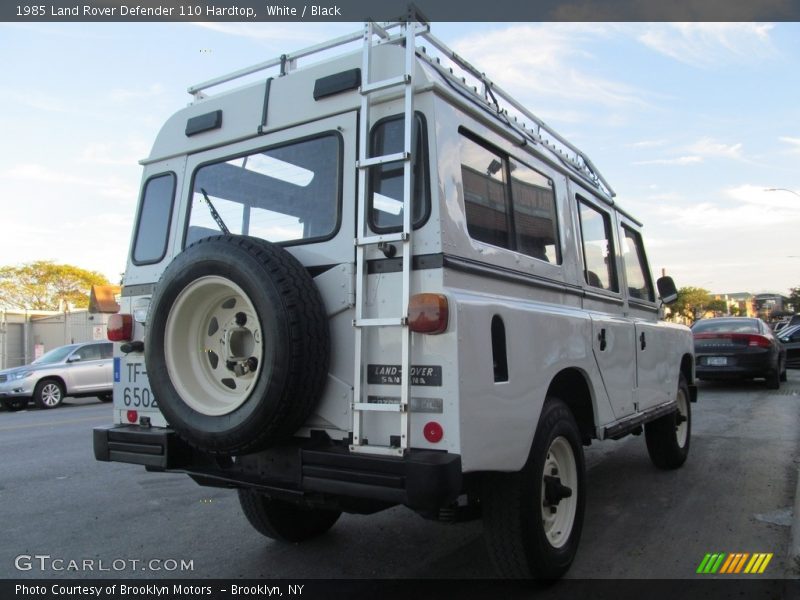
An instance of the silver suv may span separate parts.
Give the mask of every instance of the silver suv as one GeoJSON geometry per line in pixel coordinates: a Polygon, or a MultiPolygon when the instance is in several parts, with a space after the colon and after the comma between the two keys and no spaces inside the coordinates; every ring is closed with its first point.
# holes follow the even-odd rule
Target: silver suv
{"type": "Polygon", "coordinates": [[[19,410],[26,407],[31,398],[39,408],[54,408],[60,405],[65,397],[96,396],[106,402],[112,401],[113,373],[113,350],[111,342],[73,344],[53,349],[28,365],[0,371],[0,401],[7,410],[19,410]]]}

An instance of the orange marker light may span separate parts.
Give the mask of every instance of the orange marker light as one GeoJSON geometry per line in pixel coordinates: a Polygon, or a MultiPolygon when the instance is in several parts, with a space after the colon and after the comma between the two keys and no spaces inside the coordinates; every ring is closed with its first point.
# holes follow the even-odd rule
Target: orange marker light
{"type": "Polygon", "coordinates": [[[410,330],[418,333],[435,334],[443,333],[447,329],[449,316],[449,308],[446,296],[432,293],[414,294],[410,299],[408,313],[408,322],[410,330]]]}

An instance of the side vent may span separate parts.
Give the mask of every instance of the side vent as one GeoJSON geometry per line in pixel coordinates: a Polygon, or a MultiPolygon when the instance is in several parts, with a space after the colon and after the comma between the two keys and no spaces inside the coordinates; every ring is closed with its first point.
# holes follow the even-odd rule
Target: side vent
{"type": "Polygon", "coordinates": [[[207,131],[220,128],[222,125],[222,110],[217,110],[212,112],[196,116],[188,119],[186,124],[185,135],[188,137],[207,131]]]}
{"type": "Polygon", "coordinates": [[[358,88],[361,84],[361,70],[356,68],[317,79],[315,83],[313,95],[315,101],[343,92],[358,88]]]}
{"type": "Polygon", "coordinates": [[[491,338],[493,362],[494,374],[494,382],[504,382],[508,381],[508,375],[507,352],[505,327],[502,319],[499,315],[495,315],[492,319],[491,326],[491,338]]]}

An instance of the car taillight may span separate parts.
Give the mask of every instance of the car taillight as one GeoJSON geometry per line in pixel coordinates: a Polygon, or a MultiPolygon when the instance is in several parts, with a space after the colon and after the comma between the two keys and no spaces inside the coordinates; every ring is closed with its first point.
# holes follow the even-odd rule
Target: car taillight
{"type": "Polygon", "coordinates": [[[410,330],[418,333],[435,334],[443,333],[447,329],[449,314],[448,302],[445,295],[432,293],[414,294],[410,299],[408,313],[408,323],[410,330]]]}
{"type": "Polygon", "coordinates": [[[133,329],[133,317],[129,314],[118,314],[110,315],[107,326],[107,336],[109,340],[118,342],[125,341],[131,341],[133,329]]]}
{"type": "Polygon", "coordinates": [[[758,347],[767,348],[771,347],[771,343],[769,339],[760,335],[752,334],[748,336],[748,346],[753,347],[758,347]]]}

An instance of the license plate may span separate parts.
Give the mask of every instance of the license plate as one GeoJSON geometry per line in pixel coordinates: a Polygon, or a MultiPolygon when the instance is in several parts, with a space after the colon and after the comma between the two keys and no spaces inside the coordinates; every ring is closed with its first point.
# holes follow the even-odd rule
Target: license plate
{"type": "Polygon", "coordinates": [[[710,366],[725,366],[729,363],[727,357],[708,357],[706,363],[710,366]]]}
{"type": "Polygon", "coordinates": [[[114,367],[114,390],[115,404],[118,408],[133,409],[157,409],[158,405],[149,385],[149,381],[143,360],[137,360],[132,357],[116,357],[114,367]]]}

